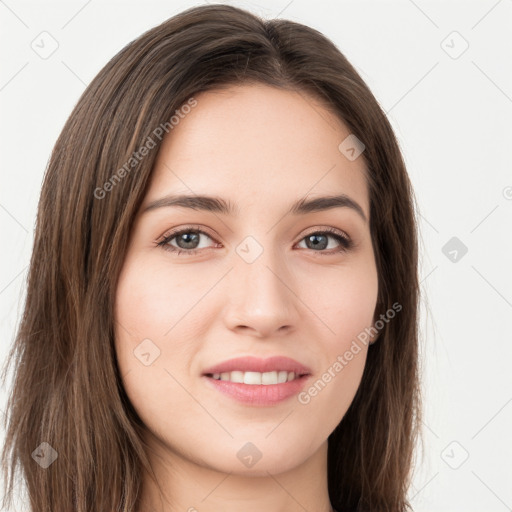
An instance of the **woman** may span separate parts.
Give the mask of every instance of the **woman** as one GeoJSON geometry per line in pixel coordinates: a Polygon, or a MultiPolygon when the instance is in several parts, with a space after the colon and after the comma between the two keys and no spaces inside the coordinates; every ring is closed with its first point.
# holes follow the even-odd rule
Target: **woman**
{"type": "Polygon", "coordinates": [[[403,511],[411,508],[406,497],[420,421],[417,331],[418,288],[416,226],[413,193],[394,133],[375,98],[349,62],[329,40],[311,28],[285,20],[263,20],[239,8],[217,5],[190,8],[137,38],[112,59],[89,85],[66,123],[52,154],[42,188],[24,313],[10,357],[16,366],[3,459],[6,479],[20,465],[33,511],[260,511],[403,511]]]}

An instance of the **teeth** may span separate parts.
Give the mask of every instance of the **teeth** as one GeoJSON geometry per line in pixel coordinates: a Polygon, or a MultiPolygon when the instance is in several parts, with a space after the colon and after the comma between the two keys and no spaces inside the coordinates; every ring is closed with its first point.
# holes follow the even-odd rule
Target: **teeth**
{"type": "Polygon", "coordinates": [[[217,380],[229,381],[238,383],[242,383],[252,385],[269,385],[283,383],[296,379],[296,375],[294,372],[282,371],[274,371],[262,373],[258,372],[253,372],[231,371],[233,372],[214,373],[213,378],[217,380]]]}

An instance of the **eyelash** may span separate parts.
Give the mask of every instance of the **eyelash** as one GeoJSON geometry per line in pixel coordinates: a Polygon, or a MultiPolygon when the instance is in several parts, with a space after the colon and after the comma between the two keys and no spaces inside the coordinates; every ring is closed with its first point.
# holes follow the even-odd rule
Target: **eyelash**
{"type": "MultiPolygon", "coordinates": [[[[159,242],[156,245],[164,250],[174,253],[177,255],[184,254],[191,256],[203,250],[204,249],[191,249],[187,250],[174,247],[168,244],[170,241],[182,234],[191,232],[205,235],[213,240],[213,238],[207,233],[197,227],[190,226],[185,228],[172,232],[166,236],[159,242]]],[[[313,231],[305,235],[300,241],[304,240],[307,236],[322,234],[328,234],[339,242],[342,248],[333,252],[317,251],[309,250],[315,252],[316,252],[320,255],[331,255],[349,251],[353,247],[353,243],[351,239],[332,228],[326,228],[320,231],[313,231]]]]}

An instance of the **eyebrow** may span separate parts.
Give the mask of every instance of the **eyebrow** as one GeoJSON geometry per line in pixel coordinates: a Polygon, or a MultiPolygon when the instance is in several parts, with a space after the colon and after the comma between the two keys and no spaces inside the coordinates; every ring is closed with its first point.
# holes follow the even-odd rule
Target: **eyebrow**
{"type": "MultiPolygon", "coordinates": [[[[141,213],[145,213],[163,207],[181,207],[233,216],[238,216],[239,212],[239,208],[231,202],[215,196],[197,195],[169,195],[150,202],[141,213]]],[[[336,208],[349,208],[355,211],[367,223],[367,218],[361,206],[354,200],[344,194],[319,197],[311,199],[304,198],[294,203],[286,214],[301,215],[314,212],[318,212],[336,208]]]]}

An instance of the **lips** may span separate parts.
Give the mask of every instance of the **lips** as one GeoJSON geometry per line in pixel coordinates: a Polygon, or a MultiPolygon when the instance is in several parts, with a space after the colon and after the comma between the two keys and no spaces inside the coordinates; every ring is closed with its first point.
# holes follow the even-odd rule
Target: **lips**
{"type": "Polygon", "coordinates": [[[276,356],[264,359],[248,356],[231,359],[210,367],[203,371],[203,375],[210,376],[217,374],[225,373],[234,371],[247,372],[254,372],[265,373],[274,371],[279,372],[281,371],[294,372],[296,376],[311,375],[311,369],[295,360],[284,356],[276,356]]]}

